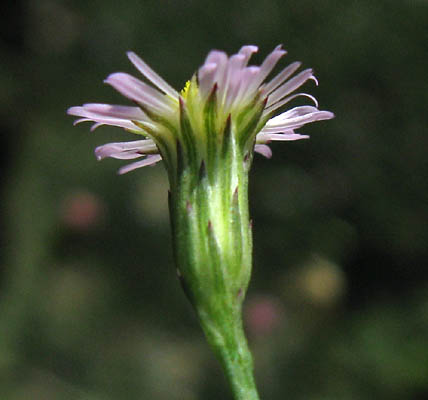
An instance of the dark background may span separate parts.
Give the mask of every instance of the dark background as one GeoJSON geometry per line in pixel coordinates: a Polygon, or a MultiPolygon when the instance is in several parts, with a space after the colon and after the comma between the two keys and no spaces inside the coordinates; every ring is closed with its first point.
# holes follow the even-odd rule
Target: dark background
{"type": "Polygon", "coordinates": [[[0,234],[0,398],[6,400],[231,399],[217,362],[207,347],[192,310],[178,284],[172,259],[166,202],[167,180],[161,164],[119,177],[115,173],[122,163],[111,159],[97,165],[92,148],[105,142],[133,139],[119,129],[104,127],[90,134],[89,125],[74,127],[65,109],[87,102],[128,103],[101,81],[110,73],[122,70],[136,74],[124,53],[133,50],[179,90],[213,47],[235,53],[242,44],[258,44],[257,63],[280,42],[289,52],[281,66],[297,59],[314,68],[321,85],[304,87],[320,101],[320,108],[333,111],[337,118],[300,129],[312,137],[309,141],[274,143],[272,160],[256,156],[251,178],[250,206],[254,224],[254,272],[245,307],[246,327],[255,358],[257,379],[262,399],[325,400],[420,400],[428,398],[428,237],[427,210],[428,2],[424,0],[298,1],[263,0],[173,1],[77,1],[37,0],[5,2],[1,7],[0,74],[1,229],[0,234]]]}

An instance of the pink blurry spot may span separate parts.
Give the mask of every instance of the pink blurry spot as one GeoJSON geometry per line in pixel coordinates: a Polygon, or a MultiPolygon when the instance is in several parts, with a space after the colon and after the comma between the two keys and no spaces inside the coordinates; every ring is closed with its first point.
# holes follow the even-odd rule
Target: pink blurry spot
{"type": "Polygon", "coordinates": [[[90,192],[76,191],[76,192],[69,194],[63,201],[61,209],[61,218],[65,225],[76,230],[85,231],[92,228],[98,224],[103,216],[105,211],[104,205],[100,199],[90,192]]]}
{"type": "Polygon", "coordinates": [[[271,296],[258,296],[248,300],[247,305],[244,311],[244,317],[249,334],[256,336],[270,335],[279,323],[282,317],[282,310],[277,300],[271,296]]]}

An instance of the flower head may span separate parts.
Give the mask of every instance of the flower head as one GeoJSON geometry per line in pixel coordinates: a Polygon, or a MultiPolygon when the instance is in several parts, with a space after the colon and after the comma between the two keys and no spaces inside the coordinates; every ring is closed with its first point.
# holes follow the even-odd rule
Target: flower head
{"type": "Polygon", "coordinates": [[[258,396],[252,375],[252,359],[245,339],[241,315],[242,305],[251,275],[252,257],[252,225],[249,218],[248,197],[248,174],[255,150],[268,158],[272,155],[268,142],[279,140],[295,140],[307,137],[295,131],[309,122],[333,118],[332,112],[318,110],[315,98],[305,93],[294,92],[308,80],[317,82],[310,68],[297,73],[300,63],[291,63],[269,81],[269,76],[278,61],[286,52],[279,47],[275,48],[259,66],[247,66],[251,55],[257,51],[256,46],[243,46],[238,53],[229,57],[222,51],[211,51],[205,61],[179,94],[134,53],[128,53],[129,59],[149,82],[143,82],[125,73],[114,73],[104,81],[135,103],[135,107],[100,104],[87,104],[69,109],[67,113],[81,117],[75,122],[94,121],[93,129],[101,125],[117,126],[141,136],[137,141],[106,144],[95,149],[97,158],[142,159],[119,169],[120,174],[163,160],[170,179],[169,205],[174,255],[178,273],[184,288],[196,311],[208,341],[223,364],[236,399],[257,400],[258,396]],[[282,107],[298,96],[308,97],[315,105],[295,107],[284,111],[282,107]]]}
{"type": "Polygon", "coordinates": [[[147,83],[121,72],[112,74],[104,81],[137,105],[123,106],[91,103],[69,108],[68,113],[80,117],[75,123],[93,121],[92,130],[102,125],[113,125],[142,136],[141,140],[119,143],[111,143],[97,147],[95,153],[98,160],[108,157],[123,159],[143,159],[121,168],[118,173],[125,173],[140,167],[153,164],[163,159],[169,168],[174,169],[178,161],[177,152],[182,150],[188,162],[214,159],[228,130],[232,132],[242,152],[252,154],[253,150],[269,158],[273,154],[267,144],[272,141],[284,141],[308,138],[295,131],[307,123],[334,118],[333,112],[318,110],[317,100],[309,94],[294,92],[309,79],[318,84],[311,68],[296,73],[301,64],[297,61],[289,65],[271,79],[267,79],[280,58],[287,53],[279,45],[268,55],[260,66],[248,66],[251,55],[258,50],[256,46],[243,46],[238,53],[228,57],[223,51],[212,50],[202,65],[180,93],[174,89],[133,52],[128,52],[128,58],[146,79],[147,83]],[[308,97],[315,105],[299,106],[283,111],[285,105],[298,96],[308,97]]]}

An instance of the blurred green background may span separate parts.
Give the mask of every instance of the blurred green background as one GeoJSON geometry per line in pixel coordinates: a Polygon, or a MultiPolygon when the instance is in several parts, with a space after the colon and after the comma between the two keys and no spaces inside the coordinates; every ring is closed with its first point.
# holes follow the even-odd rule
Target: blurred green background
{"type": "Polygon", "coordinates": [[[119,177],[115,173],[122,163],[111,159],[98,164],[93,155],[94,146],[108,142],[133,139],[118,128],[104,127],[90,134],[88,125],[72,126],[73,118],[66,115],[67,107],[88,102],[126,104],[126,100],[101,82],[109,73],[122,70],[137,74],[124,55],[127,50],[134,50],[176,88],[181,88],[213,47],[235,53],[242,44],[258,44],[257,63],[280,42],[289,52],[282,64],[297,60],[314,69],[321,86],[307,85],[305,90],[318,98],[321,108],[335,112],[337,118],[300,129],[312,137],[309,141],[272,144],[274,155],[270,161],[256,156],[251,178],[251,211],[254,222],[254,272],[245,307],[246,327],[255,358],[257,379],[263,400],[355,400],[364,399],[417,400],[428,399],[428,189],[428,78],[428,2],[424,0],[337,1],[221,0],[214,2],[174,0],[102,1],[19,0],[3,2],[1,13],[0,111],[2,228],[0,232],[0,400],[231,399],[223,375],[205,342],[192,310],[178,284],[172,259],[166,200],[167,180],[161,164],[119,177]]]}

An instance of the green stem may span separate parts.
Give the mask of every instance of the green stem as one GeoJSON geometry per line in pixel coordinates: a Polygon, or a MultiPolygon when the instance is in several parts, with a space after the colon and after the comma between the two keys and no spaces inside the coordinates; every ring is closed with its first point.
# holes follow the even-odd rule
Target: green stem
{"type": "Polygon", "coordinates": [[[247,343],[242,325],[242,319],[233,319],[230,325],[223,328],[223,334],[219,336],[218,326],[214,328],[216,332],[212,332],[212,324],[201,319],[201,323],[208,341],[210,345],[220,362],[222,366],[231,389],[235,400],[259,400],[253,373],[253,365],[252,356],[247,343]]]}

